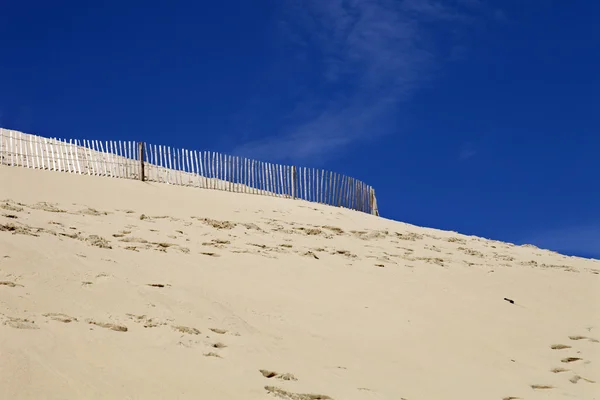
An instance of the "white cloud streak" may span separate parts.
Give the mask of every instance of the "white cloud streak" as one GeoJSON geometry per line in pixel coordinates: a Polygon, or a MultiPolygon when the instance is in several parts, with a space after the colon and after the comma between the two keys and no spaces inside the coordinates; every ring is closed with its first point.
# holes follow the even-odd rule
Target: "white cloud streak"
{"type": "Polygon", "coordinates": [[[290,40],[288,45],[296,46],[298,52],[303,53],[301,58],[319,66],[319,76],[300,100],[299,108],[313,110],[309,115],[289,116],[295,123],[289,123],[273,135],[249,142],[235,149],[236,153],[261,158],[299,160],[313,159],[336,152],[354,142],[382,134],[394,133],[396,105],[409,96],[424,81],[429,79],[437,58],[435,37],[444,26],[453,29],[466,23],[470,17],[466,10],[455,2],[450,6],[443,2],[430,0],[288,0],[283,8],[282,18],[290,40]]]}
{"type": "Polygon", "coordinates": [[[600,259],[600,225],[593,225],[588,225],[576,226],[540,232],[531,235],[522,243],[531,243],[543,248],[549,249],[560,252],[590,256],[600,259]]]}

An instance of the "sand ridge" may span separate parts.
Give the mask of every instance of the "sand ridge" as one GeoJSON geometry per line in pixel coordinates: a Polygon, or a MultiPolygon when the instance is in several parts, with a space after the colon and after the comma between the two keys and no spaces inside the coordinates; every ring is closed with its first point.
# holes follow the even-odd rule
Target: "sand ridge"
{"type": "Polygon", "coordinates": [[[2,167],[0,173],[0,394],[4,398],[199,398],[369,399],[496,398],[502,399],[589,398],[598,390],[600,336],[598,324],[600,262],[561,255],[554,252],[405,224],[355,212],[306,202],[147,183],[2,167]]]}

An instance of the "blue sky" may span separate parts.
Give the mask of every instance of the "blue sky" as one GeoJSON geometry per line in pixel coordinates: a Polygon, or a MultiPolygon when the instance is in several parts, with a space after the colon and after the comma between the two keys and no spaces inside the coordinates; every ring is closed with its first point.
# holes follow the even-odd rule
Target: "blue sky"
{"type": "Polygon", "coordinates": [[[285,0],[202,2],[194,1],[164,2],[154,1],[55,2],[25,1],[0,4],[0,127],[55,137],[136,140],[195,149],[228,152],[269,161],[325,168],[361,179],[375,187],[382,216],[401,221],[518,243],[530,243],[576,255],[600,257],[600,157],[600,26],[600,2],[594,1],[501,0],[285,0]]]}

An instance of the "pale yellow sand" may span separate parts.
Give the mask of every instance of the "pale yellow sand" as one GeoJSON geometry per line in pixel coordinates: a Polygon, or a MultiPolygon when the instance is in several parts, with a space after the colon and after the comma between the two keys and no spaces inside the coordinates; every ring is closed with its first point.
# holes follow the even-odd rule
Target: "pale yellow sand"
{"type": "Polygon", "coordinates": [[[280,397],[288,399],[595,399],[600,391],[600,262],[564,256],[551,252],[409,225],[355,212],[299,201],[0,166],[0,224],[0,399],[266,399],[280,397]]]}

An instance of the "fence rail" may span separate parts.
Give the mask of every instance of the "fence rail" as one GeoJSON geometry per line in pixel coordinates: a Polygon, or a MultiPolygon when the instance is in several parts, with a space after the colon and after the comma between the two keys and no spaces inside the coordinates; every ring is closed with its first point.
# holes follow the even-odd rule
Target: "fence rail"
{"type": "Polygon", "coordinates": [[[142,180],[234,192],[298,199],[357,210],[379,216],[374,189],[363,182],[337,173],[320,169],[275,164],[208,151],[194,151],[131,141],[70,140],[43,137],[0,128],[0,165],[17,166],[80,174],[142,180]]]}

